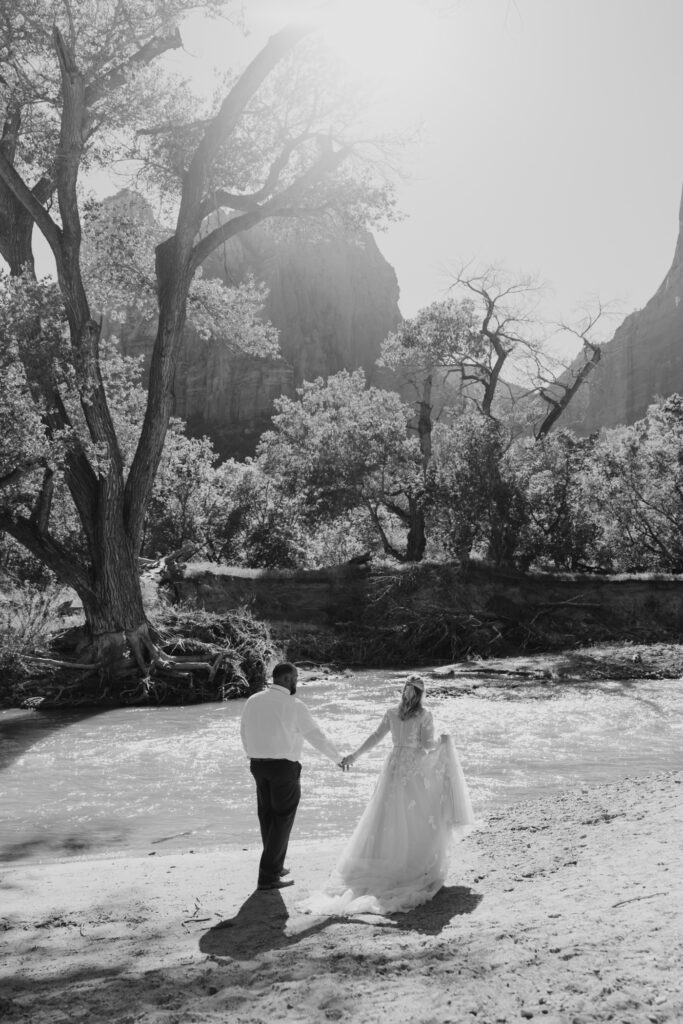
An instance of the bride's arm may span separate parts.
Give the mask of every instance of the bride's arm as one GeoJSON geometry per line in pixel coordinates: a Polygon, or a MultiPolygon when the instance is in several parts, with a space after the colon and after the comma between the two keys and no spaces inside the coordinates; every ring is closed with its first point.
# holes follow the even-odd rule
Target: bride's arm
{"type": "Polygon", "coordinates": [[[431,712],[425,711],[421,721],[420,730],[420,741],[423,748],[429,750],[435,749],[438,745],[434,737],[434,721],[431,712]]]}
{"type": "Polygon", "coordinates": [[[384,715],[377,729],[367,737],[367,738],[355,752],[347,756],[344,760],[352,764],[363,754],[378,744],[381,740],[390,730],[389,713],[387,710],[384,715]]]}

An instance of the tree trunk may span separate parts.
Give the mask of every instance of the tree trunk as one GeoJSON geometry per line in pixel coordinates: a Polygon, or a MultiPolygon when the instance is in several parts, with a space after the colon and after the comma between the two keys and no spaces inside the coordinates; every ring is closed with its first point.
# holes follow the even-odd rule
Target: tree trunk
{"type": "Polygon", "coordinates": [[[423,558],[426,546],[426,534],[424,512],[414,499],[409,499],[408,528],[405,559],[409,562],[420,562],[423,558]]]}
{"type": "Polygon", "coordinates": [[[103,512],[98,521],[89,523],[90,531],[89,546],[95,557],[81,560],[42,529],[37,517],[0,515],[0,527],[21,543],[54,572],[60,580],[73,588],[82,601],[85,619],[85,635],[76,649],[79,662],[90,662],[115,689],[124,669],[148,675],[152,661],[158,658],[158,651],[151,639],[143,604],[137,552],[122,527],[122,515],[100,501],[103,512]]]}
{"type": "Polygon", "coordinates": [[[552,396],[544,388],[539,392],[540,396],[550,406],[550,410],[542,422],[536,434],[536,440],[540,440],[545,437],[569,405],[580,388],[600,361],[602,352],[599,346],[585,340],[583,354],[585,360],[583,365],[574,376],[572,381],[568,384],[558,380],[554,386],[561,392],[559,397],[552,396]]]}
{"type": "MultiPolygon", "coordinates": [[[[61,76],[61,111],[59,143],[42,179],[31,189],[16,168],[15,158],[21,123],[21,107],[12,106],[0,133],[0,254],[6,257],[15,275],[27,267],[32,274],[31,225],[36,223],[54,255],[59,286],[69,326],[72,357],[87,441],[71,426],[70,405],[55,382],[28,377],[44,404],[47,436],[63,431],[69,439],[60,466],[81,523],[86,545],[81,558],[49,533],[51,474],[40,492],[30,517],[0,516],[0,523],[78,591],[83,603],[91,662],[112,677],[132,665],[125,652],[129,646],[146,686],[151,668],[164,671],[169,663],[150,639],[142,598],[137,562],[145,513],[164,444],[172,403],[173,382],[185,322],[187,294],[196,270],[208,254],[233,235],[270,216],[296,214],[301,195],[321,181],[350,154],[349,147],[323,147],[320,157],[286,187],[278,179],[292,152],[287,144],[254,196],[249,210],[229,206],[240,215],[205,233],[208,216],[229,202],[217,199],[213,168],[250,102],[269,74],[314,26],[301,21],[275,34],[233,85],[217,112],[207,123],[184,176],[175,233],[157,248],[159,325],[151,362],[148,401],[139,443],[127,474],[105,393],[99,363],[99,326],[92,320],[81,268],[81,221],[78,180],[93,125],[93,105],[108,91],[128,81],[125,63],[93,83],[78,65],[70,33],[64,34],[53,24],[52,36],[61,76]],[[53,217],[48,202],[56,193],[59,217],[53,217]]],[[[176,32],[147,41],[130,59],[129,66],[144,65],[156,55],[181,44],[176,32]]]]}
{"type": "Polygon", "coordinates": [[[28,272],[31,277],[35,277],[35,270],[32,244],[33,220],[21,204],[10,194],[0,188],[0,254],[7,262],[11,276],[18,276],[23,272],[28,272]]]}
{"type": "Polygon", "coordinates": [[[421,399],[419,405],[417,428],[422,459],[423,472],[426,473],[432,457],[432,407],[431,403],[432,387],[432,376],[430,372],[424,379],[421,399]]]}
{"type": "Polygon", "coordinates": [[[141,589],[137,566],[131,566],[128,559],[108,558],[103,567],[104,571],[93,581],[93,588],[80,594],[83,604],[86,623],[86,644],[90,660],[100,665],[105,675],[114,680],[120,673],[126,660],[129,646],[137,661],[139,656],[145,665],[144,653],[149,643],[148,627],[143,607],[141,589]]]}
{"type": "MultiPolygon", "coordinates": [[[[25,269],[33,276],[35,272],[32,248],[33,217],[16,195],[5,185],[4,181],[0,181],[0,255],[7,261],[11,276],[18,276],[25,269]]],[[[10,100],[5,111],[5,118],[0,141],[0,155],[13,166],[15,161],[17,144],[21,127],[21,109],[19,104],[10,100]]]]}

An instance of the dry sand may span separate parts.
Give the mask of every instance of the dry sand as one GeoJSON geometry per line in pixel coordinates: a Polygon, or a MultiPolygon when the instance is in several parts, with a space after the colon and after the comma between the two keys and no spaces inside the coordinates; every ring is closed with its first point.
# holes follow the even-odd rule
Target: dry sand
{"type": "Polygon", "coordinates": [[[298,905],[311,891],[322,887],[339,849],[335,844],[291,843],[289,859],[296,885],[281,892],[253,892],[258,849],[13,865],[0,871],[0,1018],[9,1022],[152,1024],[263,1024],[280,1021],[411,1022],[509,1022],[527,1019],[566,1024],[600,1021],[664,1024],[683,1021],[683,774],[670,772],[596,787],[572,789],[559,796],[522,803],[500,812],[458,847],[446,886],[429,905],[395,917],[317,918],[302,913],[298,905]]]}

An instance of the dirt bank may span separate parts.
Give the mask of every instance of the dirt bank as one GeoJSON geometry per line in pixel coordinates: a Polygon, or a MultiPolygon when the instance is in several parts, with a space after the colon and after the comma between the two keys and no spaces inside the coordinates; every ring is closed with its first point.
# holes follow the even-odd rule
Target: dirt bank
{"type": "Polygon", "coordinates": [[[199,563],[185,565],[173,584],[174,596],[221,615],[247,605],[257,618],[269,623],[285,647],[290,660],[334,661],[375,667],[471,657],[512,656],[525,652],[555,651],[590,644],[680,642],[683,613],[683,576],[663,574],[617,575],[521,573],[474,561],[465,566],[453,563],[349,564],[312,570],[255,570],[199,563]]]}

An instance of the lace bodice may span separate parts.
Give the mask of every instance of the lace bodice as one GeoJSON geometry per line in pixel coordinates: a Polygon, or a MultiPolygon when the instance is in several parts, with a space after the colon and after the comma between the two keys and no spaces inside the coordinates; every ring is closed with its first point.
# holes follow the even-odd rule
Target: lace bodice
{"type": "Polygon", "coordinates": [[[425,749],[431,749],[434,745],[434,725],[432,713],[423,709],[417,714],[404,720],[400,719],[397,708],[390,708],[385,713],[377,729],[371,734],[357,751],[357,755],[364,753],[378,744],[387,733],[391,732],[392,740],[395,747],[407,747],[420,750],[425,749]]]}

